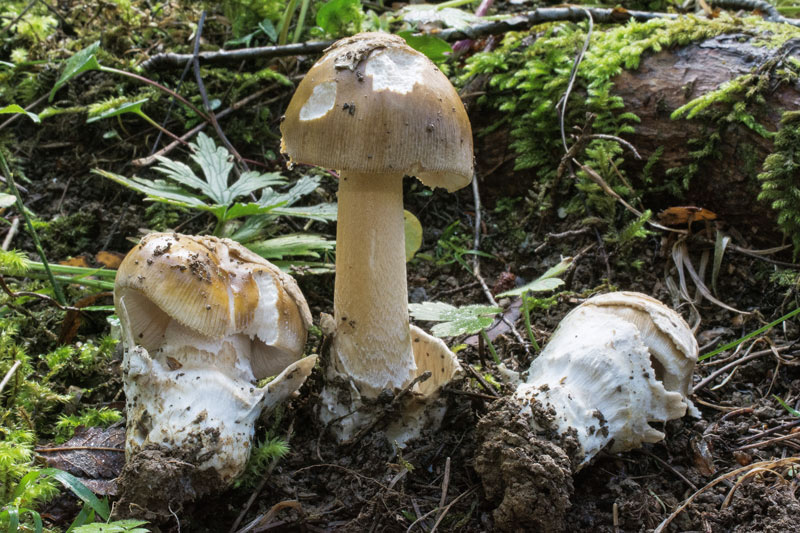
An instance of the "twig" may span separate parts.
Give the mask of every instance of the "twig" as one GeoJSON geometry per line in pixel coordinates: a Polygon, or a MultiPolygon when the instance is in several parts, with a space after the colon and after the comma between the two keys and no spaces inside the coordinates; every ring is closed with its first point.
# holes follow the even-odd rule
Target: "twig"
{"type": "Polygon", "coordinates": [[[758,439],[776,432],[783,430],[790,429],[799,425],[800,425],[800,420],[794,420],[794,421],[783,424],[747,437],[742,438],[739,442],[747,442],[758,439]]]}
{"type": "Polygon", "coordinates": [[[479,399],[488,400],[492,401],[497,399],[497,396],[490,395],[476,392],[457,389],[447,387],[443,387],[441,390],[444,392],[452,394],[467,396],[479,399]]]}
{"type": "Polygon", "coordinates": [[[105,451],[125,453],[125,448],[107,447],[83,446],[65,446],[63,447],[40,447],[34,448],[34,451],[38,453],[51,453],[83,450],[100,451],[105,451]]]}
{"type": "Polygon", "coordinates": [[[772,354],[776,351],[779,352],[787,350],[791,346],[782,346],[774,349],[767,349],[749,354],[729,363],[713,372],[699,383],[693,387],[694,394],[703,388],[720,375],[732,368],[756,358],[768,354],[772,354]]]}
{"type": "MultiPolygon", "coordinates": [[[[473,254],[472,258],[473,264],[473,276],[478,280],[487,299],[493,306],[498,307],[498,305],[480,272],[480,259],[478,253],[480,246],[481,224],[481,204],[477,180],[477,176],[473,176],[472,185],[475,215],[474,228],[473,254]]],[[[519,343],[524,347],[526,354],[530,354],[530,348],[514,325],[502,315],[500,319],[508,326],[519,343]]]]}
{"type": "Polygon", "coordinates": [[[11,225],[5,238],[2,245],[2,250],[7,251],[18,229],[19,225],[19,217],[14,217],[11,223],[11,225]]]}
{"type": "Polygon", "coordinates": [[[45,301],[61,310],[68,311],[80,311],[80,308],[64,305],[49,296],[35,292],[27,291],[21,291],[15,292],[10,289],[6,283],[4,277],[0,274],[0,287],[9,297],[13,299],[24,296],[34,297],[45,301]]]}
{"type": "Polygon", "coordinates": [[[277,514],[281,510],[285,508],[291,508],[296,510],[304,520],[305,514],[302,505],[298,500],[286,500],[273,505],[267,513],[258,517],[245,527],[237,532],[240,533],[246,533],[262,525],[268,524],[277,514]]]}
{"type": "Polygon", "coordinates": [[[495,391],[493,387],[487,383],[485,379],[470,365],[465,365],[465,367],[477,380],[486,391],[495,399],[499,397],[499,394],[495,391]]]}
{"type": "Polygon", "coordinates": [[[433,527],[430,533],[435,533],[438,526],[447,514],[452,506],[456,503],[462,498],[474,492],[477,489],[472,488],[453,499],[453,501],[444,508],[440,514],[433,527]]]}
{"type": "Polygon", "coordinates": [[[555,105],[559,113],[559,122],[562,142],[565,153],[569,153],[569,147],[567,146],[564,122],[569,97],[573,88],[577,75],[578,68],[588,48],[593,29],[594,22],[590,11],[582,7],[577,7],[583,11],[588,19],[588,27],[585,39],[582,48],[574,60],[567,87],[560,101],[555,105]]]}
{"type": "Polygon", "coordinates": [[[777,437],[764,441],[746,445],[740,447],[735,449],[734,451],[742,451],[755,448],[758,448],[770,445],[774,443],[786,440],[800,438],[800,433],[792,433],[787,435],[777,437]]]}
{"type": "MultiPolygon", "coordinates": [[[[566,7],[543,8],[516,15],[506,19],[459,28],[449,28],[436,33],[435,36],[448,42],[478,38],[489,35],[496,35],[513,31],[522,31],[541,23],[564,21],[581,21],[586,19],[585,10],[590,13],[595,21],[601,23],[623,23],[633,19],[642,22],[659,18],[676,19],[680,15],[674,14],[617,9],[566,7]]],[[[322,52],[335,41],[317,41],[311,42],[200,53],[199,58],[203,63],[224,64],[236,63],[242,60],[258,58],[265,59],[279,57],[315,54],[322,52]]],[[[166,69],[180,67],[192,60],[192,54],[163,53],[154,56],[141,64],[142,68],[146,70],[166,69]]]]}
{"type": "Polygon", "coordinates": [[[222,130],[210,105],[208,97],[202,77],[198,58],[200,41],[206,15],[206,11],[202,11],[195,33],[194,47],[192,57],[192,65],[201,98],[209,120],[213,126],[220,140],[239,163],[245,170],[249,170],[248,165],[244,162],[242,157],[228,139],[222,130]]]}
{"type": "MultiPolygon", "coordinates": [[[[275,88],[277,84],[273,84],[250,95],[235,103],[215,116],[217,120],[221,119],[236,111],[275,88]]],[[[180,144],[176,140],[155,153],[149,156],[134,160],[130,163],[136,166],[148,166],[156,162],[158,158],[166,155],[180,144]]],[[[179,138],[183,141],[186,141],[204,129],[211,121],[200,123],[184,134],[179,138]]],[[[282,95],[269,100],[264,103],[268,104],[282,98],[282,95]]]]}
{"type": "Polygon", "coordinates": [[[0,30],[0,35],[6,32],[24,17],[31,8],[36,4],[37,0],[32,0],[20,13],[19,15],[14,18],[11,22],[0,30]]]}
{"type": "Polygon", "coordinates": [[[659,457],[652,453],[643,449],[639,452],[653,459],[664,467],[671,471],[675,475],[688,485],[692,490],[696,491],[697,487],[687,478],[668,463],[659,457]]]}
{"type": "Polygon", "coordinates": [[[13,375],[17,369],[21,364],[21,360],[16,360],[4,377],[0,385],[0,394],[6,385],[10,380],[13,375]]]}
{"type": "Polygon", "coordinates": [[[340,444],[343,446],[351,446],[357,443],[375,427],[384,422],[387,417],[391,417],[395,412],[400,403],[411,391],[416,384],[428,380],[432,375],[431,371],[426,371],[414,378],[404,389],[394,396],[388,406],[381,410],[380,416],[376,417],[366,426],[359,431],[355,436],[340,444]]]}
{"type": "Polygon", "coordinates": [[[436,523],[438,524],[440,518],[444,509],[447,499],[447,495],[450,479],[450,475],[451,459],[448,455],[445,462],[445,468],[443,478],[441,494],[439,505],[440,511],[439,515],[437,517],[436,523]]]}

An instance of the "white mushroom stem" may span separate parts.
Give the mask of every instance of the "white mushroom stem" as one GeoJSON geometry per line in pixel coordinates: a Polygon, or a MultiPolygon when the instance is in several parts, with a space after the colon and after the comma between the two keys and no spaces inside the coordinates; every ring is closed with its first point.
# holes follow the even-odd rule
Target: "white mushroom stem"
{"type": "Polygon", "coordinates": [[[354,172],[342,172],[339,178],[336,273],[334,303],[335,335],[333,350],[334,366],[338,374],[351,378],[364,398],[375,398],[383,389],[400,390],[416,376],[416,366],[411,345],[407,302],[402,191],[402,173],[374,174],[354,172]]]}

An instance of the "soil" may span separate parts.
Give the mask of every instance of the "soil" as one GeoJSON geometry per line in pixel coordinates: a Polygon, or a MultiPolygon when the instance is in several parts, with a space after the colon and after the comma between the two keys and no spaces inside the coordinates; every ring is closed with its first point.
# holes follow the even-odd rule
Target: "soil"
{"type": "MultiPolygon", "coordinates": [[[[125,507],[129,498],[145,504],[145,516],[159,531],[310,531],[376,532],[429,531],[479,532],[500,531],[636,532],[653,530],[691,496],[692,500],[664,531],[781,532],[797,530],[799,444],[795,437],[800,421],[777,403],[776,396],[797,409],[800,380],[797,359],[798,325],[793,319],[697,366],[695,385],[704,384],[692,397],[703,418],[687,417],[660,425],[667,438],[628,453],[601,454],[575,473],[568,446],[531,433],[500,398],[511,393],[509,385],[486,385],[486,378],[503,381],[483,344],[469,344],[457,353],[463,365],[474,365],[482,379],[466,374],[442,392],[448,409],[441,428],[398,449],[378,430],[347,446],[337,446],[315,415],[316,400],[322,386],[321,372],[315,372],[279,416],[260,421],[258,435],[268,427],[289,439],[291,450],[256,486],[224,489],[154,452],[140,463],[129,463],[118,482],[124,496],[116,505],[125,507]],[[740,359],[707,384],[703,383],[712,373],[740,359]],[[719,478],[738,469],[745,469],[728,479],[719,478]]],[[[698,323],[697,336],[706,352],[753,331],[797,307],[797,282],[779,283],[797,269],[790,251],[754,255],[731,249],[724,255],[715,293],[721,301],[745,313],[732,312],[705,299],[690,306],[672,287],[680,277],[672,254],[675,236],[657,232],[624,249],[599,244],[597,230],[577,219],[530,208],[522,198],[507,199],[485,179],[480,179],[481,211],[480,252],[481,275],[489,287],[530,282],[565,256],[576,257],[560,293],[533,311],[533,328],[541,346],[567,312],[593,293],[618,289],[644,292],[679,310],[690,324],[698,323]]],[[[62,220],[42,232],[51,261],[103,251],[127,252],[153,220],[139,195],[88,172],[97,166],[129,176],[135,172],[127,163],[150,150],[153,134],[139,118],[121,117],[119,137],[103,138],[112,125],[84,124],[83,117],[63,115],[38,128],[19,119],[9,128],[20,142],[8,147],[14,166],[25,175],[23,201],[41,220],[62,220]]],[[[442,191],[426,192],[416,181],[405,180],[405,207],[420,219],[424,231],[421,255],[407,265],[411,301],[442,301],[456,305],[488,303],[471,270],[475,199],[469,187],[450,196],[442,191]]],[[[245,158],[263,161],[264,152],[278,153],[278,120],[292,90],[283,87],[268,103],[272,136],[252,143],[252,137],[223,121],[221,126],[245,158]]],[[[506,327],[498,327],[493,342],[500,358],[514,370],[525,370],[535,354],[506,327]]],[[[332,312],[333,276],[325,274],[298,277],[317,324],[321,312],[332,312]]],[[[105,83],[107,96],[114,85],[98,73],[88,73],[73,82],[63,100],[90,104],[105,83]]],[[[26,326],[20,334],[31,339],[29,353],[46,353],[55,343],[45,332],[59,329],[59,314],[48,309],[45,322],[26,326]]],[[[713,227],[696,224],[686,241],[688,255],[698,266],[704,254],[713,258],[713,227]]],[[[211,216],[180,212],[180,221],[168,227],[187,233],[206,233],[214,226],[211,216]]],[[[118,364],[107,371],[113,389],[83,400],[85,406],[105,405],[121,399],[118,364]]],[[[77,334],[80,341],[109,333],[104,320],[85,320],[77,334]]],[[[59,502],[50,507],[51,526],[66,528],[74,516],[54,512],[59,502]]],[[[12,245],[35,256],[33,242],[21,231],[12,245]]],[[[749,248],[750,227],[734,227],[738,247],[749,248]]],[[[306,352],[318,354],[325,341],[312,335],[306,352]]],[[[327,180],[319,194],[330,199],[335,195],[335,180],[327,180]]],[[[313,58],[301,58],[289,74],[305,71],[313,58]]],[[[333,227],[314,222],[312,231],[333,235],[333,227]]],[[[243,110],[243,122],[259,117],[256,107],[243,110]]],[[[73,301],[86,293],[72,286],[66,296],[73,301]]],[[[283,171],[282,162],[270,159],[266,170],[283,171]]],[[[512,317],[514,299],[499,300],[512,317]]],[[[516,313],[515,326],[525,336],[523,319],[516,313]]],[[[186,150],[169,155],[187,162],[186,150]]],[[[136,174],[154,178],[155,172],[138,169],[136,174]]],[[[526,190],[528,182],[513,184],[513,190],[526,190]]],[[[647,205],[655,211],[670,205],[647,205]]],[[[283,224],[278,232],[296,229],[283,224]]]]}

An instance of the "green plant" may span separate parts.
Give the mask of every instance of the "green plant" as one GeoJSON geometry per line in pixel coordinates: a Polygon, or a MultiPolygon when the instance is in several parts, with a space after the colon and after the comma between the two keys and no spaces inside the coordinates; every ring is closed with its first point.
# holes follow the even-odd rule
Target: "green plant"
{"type": "Polygon", "coordinates": [[[33,453],[34,435],[33,431],[0,427],[0,476],[0,523],[0,527],[9,531],[16,531],[20,523],[34,523],[34,529],[41,531],[42,523],[39,513],[35,510],[37,506],[48,501],[58,493],[58,489],[50,479],[46,478],[32,482],[30,477],[39,475],[40,470],[33,465],[33,453]]]}
{"type": "Polygon", "coordinates": [[[93,172],[146,195],[149,200],[210,212],[217,220],[213,235],[228,237],[248,245],[266,257],[282,257],[287,254],[318,256],[319,252],[329,250],[333,243],[315,235],[303,234],[295,235],[292,242],[287,242],[288,235],[279,241],[257,240],[280,214],[320,221],[333,220],[336,213],[334,204],[319,204],[307,207],[293,207],[297,202],[314,191],[319,184],[319,178],[304,176],[285,192],[277,193],[271,186],[286,184],[286,180],[278,173],[244,172],[229,186],[229,175],[234,166],[225,148],[216,146],[213,140],[201,132],[196,143],[190,143],[191,159],[202,169],[202,179],[186,164],[161,157],[155,170],[163,174],[168,180],[151,180],[135,177],[129,178],[97,168],[93,172]],[[236,201],[250,195],[256,191],[261,191],[260,200],[246,202],[236,201]],[[248,217],[240,226],[233,226],[231,222],[242,217],[248,217]]]}
{"type": "Polygon", "coordinates": [[[279,437],[274,437],[268,432],[264,439],[258,442],[253,449],[249,458],[243,474],[234,482],[234,487],[246,487],[250,488],[256,485],[273,465],[282,458],[289,452],[289,446],[287,442],[279,437]]]}
{"type": "MultiPolygon", "coordinates": [[[[548,209],[553,206],[552,189],[559,183],[555,171],[564,152],[561,142],[556,104],[565,92],[575,55],[587,36],[582,24],[557,24],[538,27],[536,37],[528,42],[530,32],[507,33],[500,47],[491,52],[479,53],[467,60],[466,73],[460,78],[465,82],[477,75],[489,76],[487,94],[478,99],[479,103],[492,106],[503,114],[501,121],[509,122],[516,169],[534,169],[541,191],[535,205],[539,209],[548,209]]],[[[643,54],[724,34],[748,32],[756,45],[778,47],[790,39],[793,28],[749,18],[746,31],[736,17],[724,13],[711,21],[689,16],[673,20],[659,19],[641,23],[633,22],[593,32],[587,52],[577,71],[574,94],[583,93],[583,99],[573,97],[567,107],[565,122],[567,126],[584,124],[587,111],[594,114],[593,132],[622,137],[632,130],[639,118],[625,110],[623,101],[613,93],[613,78],[626,69],[636,69],[643,54]]],[[[676,114],[676,118],[692,111],[714,112],[720,129],[726,124],[739,123],[763,133],[761,125],[753,118],[769,65],[763,71],[733,82],[676,114]]],[[[586,149],[587,165],[599,173],[616,192],[628,200],[647,190],[634,190],[624,182],[625,169],[606,175],[603,166],[618,165],[621,147],[612,148],[616,141],[592,139],[586,149]]],[[[672,182],[684,180],[668,190],[677,195],[699,169],[699,162],[716,152],[711,144],[713,131],[700,140],[694,154],[695,164],[689,168],[672,170],[672,182]]],[[[598,210],[609,202],[600,191],[579,173],[578,184],[585,196],[569,205],[569,212],[581,212],[584,204],[598,210]]],[[[561,188],[570,182],[561,180],[561,188]]]]}
{"type": "Polygon", "coordinates": [[[93,408],[84,408],[80,414],[60,415],[55,426],[56,431],[55,438],[55,443],[62,443],[67,441],[74,435],[75,431],[78,427],[107,427],[122,420],[122,413],[114,409],[104,407],[99,409],[93,408]]]}
{"type": "Polygon", "coordinates": [[[798,176],[800,176],[800,111],[787,111],[783,115],[780,125],[780,129],[775,139],[774,152],[765,159],[762,172],[757,176],[761,183],[761,190],[758,199],[769,203],[772,209],[778,212],[778,225],[786,236],[793,242],[795,257],[800,251],[800,186],[798,186],[798,176]]]}

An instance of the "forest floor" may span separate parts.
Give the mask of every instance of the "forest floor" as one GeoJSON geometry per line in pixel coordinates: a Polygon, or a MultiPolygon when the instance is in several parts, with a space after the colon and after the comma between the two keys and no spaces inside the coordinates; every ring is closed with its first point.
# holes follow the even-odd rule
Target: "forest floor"
{"type": "MultiPolygon", "coordinates": [[[[792,311],[797,305],[797,268],[790,249],[757,256],[731,249],[724,255],[714,294],[737,313],[704,299],[691,305],[671,289],[681,276],[673,254],[676,234],[654,230],[622,247],[604,242],[600,233],[578,216],[559,216],[558,209],[539,210],[527,200],[530,184],[492,173],[478,176],[478,193],[469,187],[452,194],[427,190],[410,178],[405,179],[405,208],[417,216],[423,228],[422,247],[407,268],[411,302],[438,301],[458,305],[489,303],[474,270],[477,258],[482,279],[495,294],[538,277],[565,257],[575,258],[558,292],[540,297],[531,317],[539,345],[544,345],[563,316],[590,295],[613,290],[641,291],[676,309],[693,325],[703,354],[735,340],[792,311]],[[480,210],[478,255],[474,254],[476,208],[480,210]]],[[[667,531],[796,531],[800,505],[796,497],[799,418],[775,399],[800,409],[800,378],[796,345],[800,330],[792,319],[698,364],[692,398],[702,415],[654,425],[665,432],[665,440],[622,454],[602,453],[575,475],[566,532],[629,532],[652,530],[690,498],[667,531]]],[[[315,420],[314,409],[323,380],[317,371],[279,416],[260,423],[288,440],[291,451],[260,481],[188,503],[160,527],[162,531],[229,531],[252,525],[249,531],[494,531],[493,502],[487,500],[475,467],[477,421],[496,406],[492,398],[510,395],[485,347],[473,339],[455,338],[448,345],[467,345],[457,353],[462,365],[474,368],[445,390],[448,410],[440,430],[411,442],[399,455],[379,431],[347,447],[338,447],[315,420]]],[[[20,178],[23,203],[38,219],[46,258],[55,263],[82,256],[87,266],[95,266],[98,252],[126,253],[147,229],[176,230],[185,233],[208,233],[214,226],[213,216],[143,201],[142,195],[89,172],[98,167],[129,176],[155,177],[154,172],[129,165],[152,148],[155,132],[133,114],[86,125],[86,113],[66,113],[36,125],[21,118],[0,130],[0,140],[20,178]]],[[[276,84],[274,89],[220,125],[245,158],[287,175],[279,150],[278,123],[294,88],[276,84]],[[249,131],[248,121],[263,121],[249,131]]],[[[51,353],[60,344],[91,343],[110,333],[105,312],[86,312],[77,328],[66,333],[73,320],[44,301],[28,300],[4,312],[19,314],[19,338],[30,355],[51,353]]],[[[124,408],[121,369],[122,348],[119,344],[107,364],[52,385],[73,399],[42,419],[40,426],[86,407],[124,408]]],[[[59,95],[61,105],[87,105],[132,88],[107,74],[89,71],[68,84],[59,95]]],[[[489,330],[500,358],[511,369],[525,370],[536,353],[504,324],[489,330]]],[[[296,275],[315,318],[333,310],[333,274],[296,275]]],[[[715,222],[693,223],[685,248],[696,265],[713,257],[715,222]]],[[[63,495],[39,510],[51,527],[67,528],[80,507],[71,495],[63,495]]],[[[317,56],[275,59],[270,66],[296,82],[317,56]]],[[[133,47],[123,28],[115,28],[102,38],[105,52],[119,59],[133,47]]],[[[53,430],[41,429],[39,462],[67,469],[71,458],[51,452],[53,430]]],[[[97,455],[112,471],[88,486],[113,497],[120,458],[97,455]]],[[[335,201],[336,180],[323,173],[313,201],[335,201]]],[[[185,42],[192,29],[162,22],[166,42],[185,42]]],[[[228,106],[225,93],[236,80],[215,74],[210,90],[228,106]]],[[[10,245],[37,259],[32,239],[21,229],[10,245]]],[[[524,327],[512,297],[498,302],[524,336],[524,327]]],[[[66,287],[70,304],[98,291],[76,284],[66,287]]],[[[16,279],[13,290],[46,290],[46,282],[16,279]]],[[[119,424],[104,430],[101,438],[122,447],[119,424]]],[[[224,24],[218,15],[205,38],[218,43],[224,24]]],[[[751,228],[735,228],[740,249],[756,248],[747,238],[751,228]]],[[[314,221],[311,230],[333,239],[335,225],[314,221]]],[[[158,73],[161,82],[174,87],[180,71],[158,73]]],[[[306,352],[319,353],[323,339],[312,333],[306,352]]],[[[655,213],[678,204],[662,201],[646,206],[655,213]]],[[[98,7],[99,20],[118,21],[107,9],[98,7]]],[[[111,304],[110,294],[93,298],[90,305],[111,304]]],[[[186,161],[187,149],[178,149],[169,156],[186,161]]],[[[164,97],[151,114],[157,116],[167,108],[164,97]]],[[[20,214],[8,207],[4,215],[9,221],[20,214]]],[[[478,122],[486,109],[469,109],[478,122]]],[[[294,229],[281,221],[274,233],[294,229]]],[[[178,119],[167,126],[184,131],[178,119]]],[[[157,46],[155,38],[137,47],[157,46]]],[[[52,40],[68,38],[60,29],[52,40]]],[[[53,81],[56,74],[36,71],[53,81]]]]}

